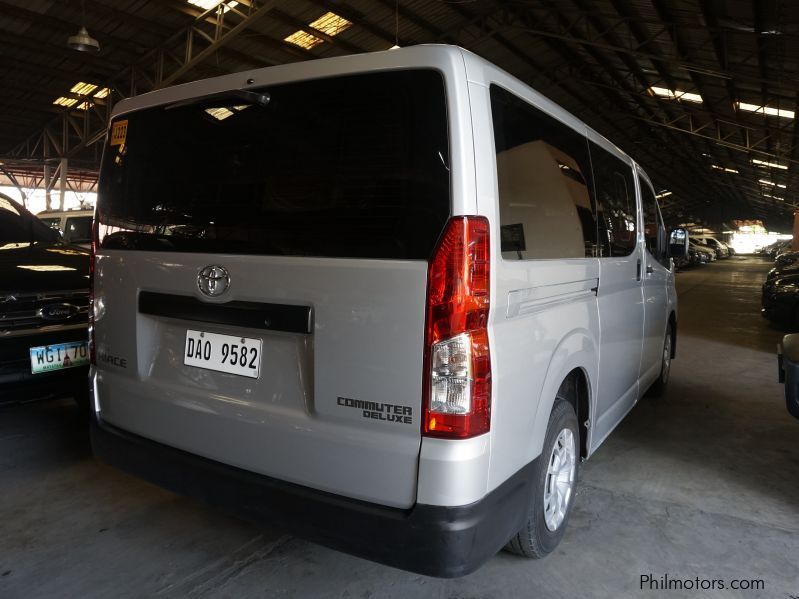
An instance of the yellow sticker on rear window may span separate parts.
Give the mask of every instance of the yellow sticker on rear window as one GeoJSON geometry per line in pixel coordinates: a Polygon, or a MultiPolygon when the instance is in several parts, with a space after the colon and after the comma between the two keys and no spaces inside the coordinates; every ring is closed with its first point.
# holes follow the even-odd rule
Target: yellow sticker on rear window
{"type": "Polygon", "coordinates": [[[122,120],[113,123],[111,133],[110,142],[110,146],[121,145],[125,143],[128,126],[128,120],[122,120]]]}

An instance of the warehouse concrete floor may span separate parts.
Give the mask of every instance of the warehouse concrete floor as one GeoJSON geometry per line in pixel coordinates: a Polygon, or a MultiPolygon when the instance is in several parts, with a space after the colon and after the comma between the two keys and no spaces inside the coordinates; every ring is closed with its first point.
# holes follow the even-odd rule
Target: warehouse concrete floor
{"type": "Polygon", "coordinates": [[[799,597],[799,422],[787,415],[776,375],[775,345],[782,334],[759,316],[759,286],[769,265],[761,259],[737,257],[677,275],[681,304],[678,356],[667,395],[662,400],[643,400],[583,469],[571,525],[559,549],[543,561],[528,561],[501,553],[472,575],[452,581],[414,575],[354,558],[275,531],[257,528],[99,464],[91,456],[84,422],[67,399],[0,409],[0,598],[64,597],[439,597],[443,598],[554,597],[623,598],[661,594],[640,585],[641,577],[720,581],[728,588],[718,592],[676,591],[662,597],[799,597]],[[733,580],[762,579],[764,590],[729,591],[733,580]]]}

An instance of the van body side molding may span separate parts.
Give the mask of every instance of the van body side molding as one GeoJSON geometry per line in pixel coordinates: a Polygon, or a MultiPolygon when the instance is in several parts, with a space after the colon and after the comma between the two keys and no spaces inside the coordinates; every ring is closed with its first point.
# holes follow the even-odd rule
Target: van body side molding
{"type": "Polygon", "coordinates": [[[188,296],[141,291],[139,295],[139,313],[185,320],[293,333],[310,334],[312,330],[311,307],[307,306],[241,301],[232,301],[225,303],[210,303],[188,296]]]}
{"type": "Polygon", "coordinates": [[[513,318],[546,309],[554,305],[578,300],[590,296],[596,296],[598,288],[598,279],[592,278],[583,280],[565,282],[551,285],[545,285],[515,290],[508,292],[507,318],[513,318]]]}

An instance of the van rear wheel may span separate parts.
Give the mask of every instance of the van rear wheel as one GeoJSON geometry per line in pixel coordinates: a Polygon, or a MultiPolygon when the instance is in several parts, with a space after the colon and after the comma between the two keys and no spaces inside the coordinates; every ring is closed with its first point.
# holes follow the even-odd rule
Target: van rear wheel
{"type": "Polygon", "coordinates": [[[572,405],[567,401],[558,398],[553,408],[549,421],[543,449],[535,471],[533,496],[523,528],[508,542],[505,549],[512,553],[529,558],[542,558],[556,548],[565,533],[575,494],[579,462],[579,435],[577,418],[572,405]]]}
{"type": "Polygon", "coordinates": [[[669,326],[665,334],[662,357],[661,370],[657,380],[652,384],[647,393],[650,397],[660,397],[665,391],[669,380],[672,355],[673,333],[672,327],[669,326]]]}

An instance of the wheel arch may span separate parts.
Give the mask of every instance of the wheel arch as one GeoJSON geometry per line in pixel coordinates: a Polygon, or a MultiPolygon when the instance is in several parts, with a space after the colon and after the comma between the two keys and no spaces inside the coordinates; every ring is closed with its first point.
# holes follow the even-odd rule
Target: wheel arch
{"type": "Polygon", "coordinates": [[[554,352],[541,389],[540,398],[533,422],[531,457],[535,457],[541,454],[550,414],[559,396],[574,406],[578,421],[580,435],[581,457],[588,458],[589,439],[591,431],[589,423],[593,421],[596,401],[596,385],[598,366],[598,349],[588,331],[575,331],[563,339],[554,352]]]}

